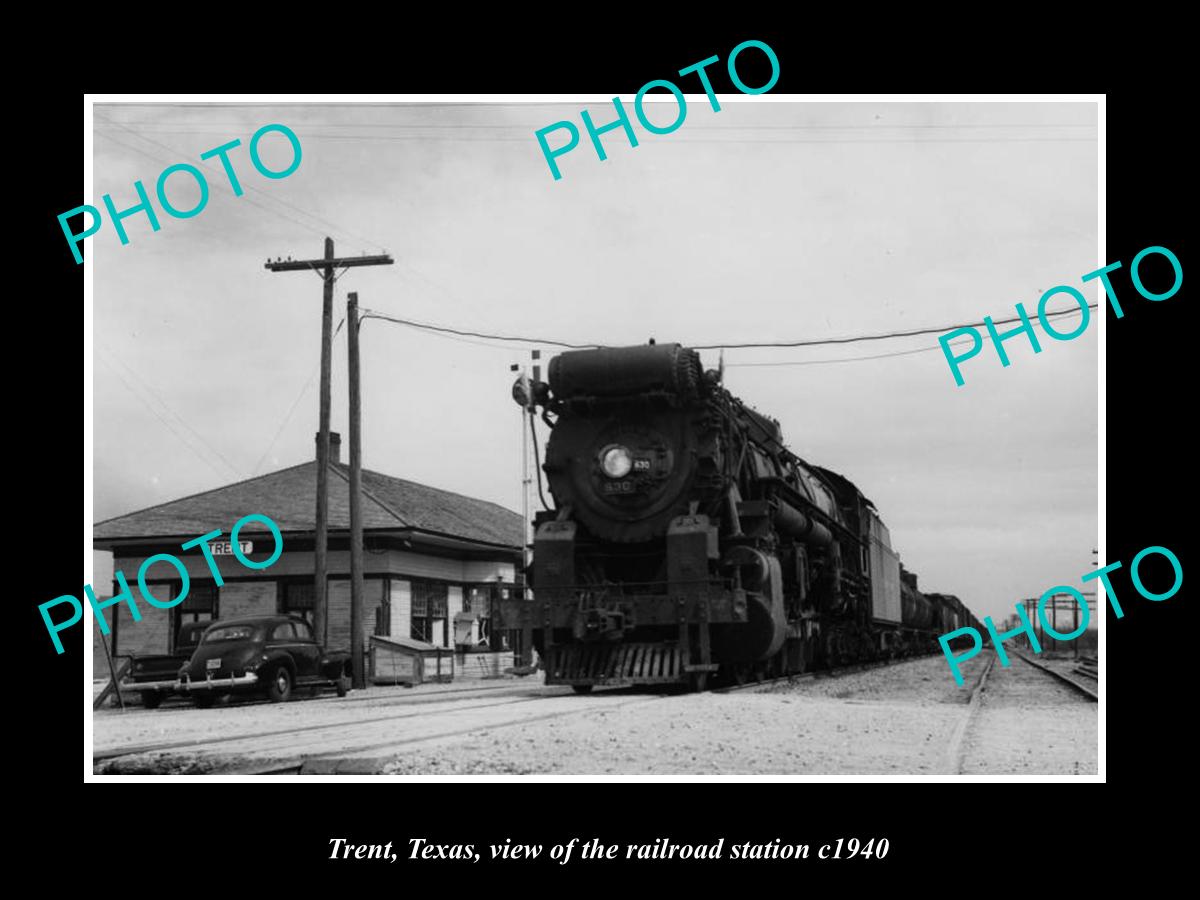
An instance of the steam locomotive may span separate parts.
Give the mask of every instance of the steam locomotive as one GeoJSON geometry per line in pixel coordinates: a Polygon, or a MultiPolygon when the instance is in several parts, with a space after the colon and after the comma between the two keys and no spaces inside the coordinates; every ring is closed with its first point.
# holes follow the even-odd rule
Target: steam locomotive
{"type": "Polygon", "coordinates": [[[719,372],[703,370],[698,353],[679,344],[566,351],[550,361],[547,383],[518,381],[513,398],[551,428],[543,466],[555,507],[536,514],[533,562],[526,574],[532,596],[503,598],[493,608],[493,628],[521,629],[544,663],[547,684],[569,684],[582,694],[597,685],[682,683],[700,691],[710,684],[805,672],[809,668],[934,651],[938,634],[978,622],[956,596],[919,592],[916,576],[903,568],[875,507],[847,478],[801,460],[784,445],[779,424],[742,403],[722,386],[719,372]]]}

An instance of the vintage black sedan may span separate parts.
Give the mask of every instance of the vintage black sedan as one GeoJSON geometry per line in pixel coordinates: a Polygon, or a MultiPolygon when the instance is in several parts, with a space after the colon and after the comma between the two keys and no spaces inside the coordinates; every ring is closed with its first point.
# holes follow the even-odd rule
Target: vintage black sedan
{"type": "Polygon", "coordinates": [[[180,670],[177,690],[191,697],[198,707],[210,707],[221,695],[263,693],[274,702],[288,701],[297,687],[333,686],[341,697],[349,690],[351,671],[350,654],[344,651],[326,652],[315,639],[308,623],[297,616],[273,615],[222,620],[208,629],[188,662],[180,670]]]}

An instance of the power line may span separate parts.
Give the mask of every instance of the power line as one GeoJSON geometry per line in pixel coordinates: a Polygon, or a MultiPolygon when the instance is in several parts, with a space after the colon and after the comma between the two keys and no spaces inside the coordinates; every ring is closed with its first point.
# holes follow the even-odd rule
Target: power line
{"type": "MultiPolygon", "coordinates": [[[[754,363],[726,363],[724,368],[739,368],[760,367],[764,368],[802,366],[845,363],[883,359],[941,350],[941,345],[875,355],[819,360],[789,361],[754,363]]],[[[964,340],[950,343],[950,347],[965,346],[969,341],[964,340]]]]}
{"type": "Polygon", "coordinates": [[[370,309],[364,308],[361,320],[378,319],[418,329],[461,336],[508,342],[557,346],[569,349],[591,349],[600,346],[595,344],[577,344],[551,339],[496,335],[452,328],[393,317],[370,309]]]}
{"type": "MultiPolygon", "coordinates": [[[[320,236],[325,236],[326,230],[301,221],[278,210],[257,202],[247,197],[241,197],[243,202],[272,214],[280,217],[320,236]]],[[[142,155],[158,163],[169,162],[160,155],[153,153],[120,140],[107,132],[99,131],[97,133],[117,144],[142,155]]],[[[213,183],[231,196],[236,196],[232,189],[218,182],[213,183]]]]}
{"type": "MultiPolygon", "coordinates": [[[[244,188],[311,218],[342,235],[364,243],[368,245],[384,249],[382,244],[348,230],[337,224],[305,210],[274,194],[267,193],[248,184],[243,184],[244,188]]],[[[171,147],[121,123],[101,116],[100,121],[116,126],[149,143],[153,144],[179,156],[188,156],[182,151],[171,147]]],[[[208,167],[208,161],[202,159],[200,164],[208,167]]]]}
{"type": "MultiPolygon", "coordinates": [[[[690,130],[717,131],[744,130],[811,130],[815,131],[846,130],[953,129],[957,130],[1006,128],[1036,130],[1049,129],[1097,129],[1096,123],[971,123],[957,124],[935,123],[909,124],[757,124],[697,125],[689,126],[690,130]]],[[[377,122],[358,121],[324,122],[303,121],[297,124],[296,128],[385,128],[408,129],[511,129],[540,128],[542,123],[513,123],[377,122]]],[[[175,122],[146,119],[120,121],[106,118],[111,124],[149,126],[150,133],[159,133],[159,129],[183,126],[200,126],[228,128],[246,127],[247,122],[201,121],[185,121],[175,122]]],[[[218,133],[197,129],[198,134],[218,133]]],[[[439,106],[429,106],[429,110],[437,110],[439,106]]]]}
{"type": "MultiPolygon", "coordinates": [[[[701,350],[726,349],[782,349],[802,347],[846,344],[944,333],[955,329],[974,328],[986,324],[982,322],[968,324],[950,325],[906,331],[792,342],[766,342],[715,344],[689,344],[690,349],[701,350]]],[[[603,346],[598,344],[582,344],[553,339],[494,334],[471,331],[395,317],[370,309],[364,309],[363,320],[373,318],[426,331],[490,340],[528,344],[557,346],[569,349],[591,349],[603,346]]],[[[1076,308],[1047,313],[1045,318],[1049,319],[1077,313],[1076,308]]],[[[993,325],[1003,325],[1022,320],[1019,316],[1008,319],[993,320],[993,325]]],[[[1097,304],[1088,304],[1088,309],[1096,308],[1097,304]]]]}
{"type": "MultiPolygon", "coordinates": [[[[248,184],[244,184],[244,188],[269,199],[323,224],[344,236],[352,238],[356,241],[361,241],[370,246],[375,246],[383,249],[382,244],[352,232],[335,223],[307,211],[274,194],[267,193],[248,184]]],[[[101,121],[115,125],[148,142],[167,150],[176,155],[185,156],[182,152],[111,119],[101,118],[101,121]]],[[[208,161],[201,160],[201,164],[207,166],[208,161]]]]}
{"type": "MultiPolygon", "coordinates": [[[[320,363],[319,360],[312,373],[299,392],[288,410],[263,454],[259,459],[251,474],[256,475],[260,469],[294,414],[300,403],[320,371],[320,363]]],[[[346,320],[343,316],[333,333],[333,337],[337,336],[346,320]]]]}
{"type": "MultiPolygon", "coordinates": [[[[693,349],[734,349],[785,348],[845,344],[917,336],[929,334],[941,334],[951,330],[966,328],[975,328],[986,325],[983,321],[966,324],[950,325],[899,332],[894,332],[839,338],[785,342],[759,342],[712,344],[708,345],[696,344],[688,345],[693,349]]],[[[1048,313],[1044,317],[1048,319],[1076,313],[1076,308],[1048,313]]],[[[1023,320],[1019,315],[1013,318],[992,321],[992,325],[1002,325],[1023,320]]],[[[1090,303],[1088,309],[1095,309],[1098,304],[1090,303]]]]}
{"type": "MultiPolygon", "coordinates": [[[[939,345],[875,355],[820,360],[786,361],[755,363],[726,363],[724,368],[741,368],[758,367],[767,368],[848,363],[884,359],[942,350],[940,343],[939,345]]],[[[951,348],[960,347],[972,342],[964,339],[951,342],[945,346],[951,348]]],[[[1046,315],[1048,318],[1071,314],[1077,310],[1066,310],[1046,315]]],[[[992,339],[990,334],[984,336],[988,341],[992,339]]],[[[1093,303],[1089,308],[1095,308],[1093,303]]]]}
{"type": "Polygon", "coordinates": [[[129,374],[151,395],[156,399],[167,413],[172,416],[225,464],[239,479],[242,474],[241,470],[194,428],[176,411],[171,406],[159,392],[118,356],[114,356],[115,361],[129,374]]]}
{"type": "MultiPolygon", "coordinates": [[[[696,138],[684,135],[674,143],[681,144],[707,143],[712,144],[738,144],[745,143],[768,144],[907,144],[915,143],[930,144],[955,143],[1096,143],[1096,137],[1038,137],[1030,136],[961,138],[885,137],[867,139],[851,137],[765,139],[756,137],[696,138]]],[[[377,141],[437,141],[471,143],[532,143],[532,137],[479,136],[475,137],[459,137],[419,135],[327,134],[304,131],[305,139],[366,142],[377,141]]],[[[159,131],[154,133],[178,135],[224,133],[199,131],[159,131]]]]}
{"type": "MultiPolygon", "coordinates": [[[[463,298],[459,296],[436,280],[426,274],[409,261],[401,261],[397,271],[402,277],[406,275],[413,276],[453,302],[455,309],[461,310],[465,309],[482,318],[484,314],[479,310],[479,304],[463,298]]],[[[494,308],[494,304],[490,302],[485,302],[488,309],[494,308]]]]}
{"type": "Polygon", "coordinates": [[[121,382],[129,392],[142,402],[155,418],[174,435],[194,454],[220,478],[224,479],[226,476],[205,456],[199,452],[193,444],[189,441],[166,419],[150,404],[142,394],[135,390],[132,386],[121,374],[102,354],[98,357],[121,382]]]}

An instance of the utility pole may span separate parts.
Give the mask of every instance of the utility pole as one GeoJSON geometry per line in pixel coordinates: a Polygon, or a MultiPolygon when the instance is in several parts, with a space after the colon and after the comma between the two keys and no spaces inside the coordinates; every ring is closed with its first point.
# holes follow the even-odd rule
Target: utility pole
{"type": "MultiPolygon", "coordinates": [[[[1072,633],[1078,630],[1079,608],[1077,603],[1072,603],[1073,617],[1073,624],[1072,633]]],[[[1072,641],[1073,649],[1073,658],[1078,661],[1079,651],[1079,642],[1078,637],[1072,641]]],[[[1088,603],[1085,597],[1085,603],[1088,603]]]]}
{"type": "Polygon", "coordinates": [[[335,258],[333,239],[326,237],[323,258],[312,260],[269,260],[264,267],[273,272],[301,271],[310,269],[322,277],[323,283],[319,436],[317,447],[317,486],[314,561],[314,631],[323,645],[327,640],[327,547],[328,467],[330,447],[330,409],[332,333],[332,299],[335,270],[359,266],[388,265],[394,263],[390,255],[335,258]]]}
{"type": "Polygon", "coordinates": [[[351,625],[353,684],[354,689],[365,688],[362,623],[363,605],[363,545],[361,459],[361,410],[358,306],[357,293],[348,293],[347,310],[347,334],[349,377],[349,425],[350,511],[351,625]]]}

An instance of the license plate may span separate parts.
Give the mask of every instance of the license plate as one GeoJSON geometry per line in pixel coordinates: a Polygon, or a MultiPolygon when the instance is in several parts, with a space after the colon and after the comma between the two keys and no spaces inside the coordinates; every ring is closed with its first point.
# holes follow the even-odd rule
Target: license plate
{"type": "Polygon", "coordinates": [[[206,663],[206,670],[212,670],[219,669],[221,665],[221,658],[216,658],[214,659],[209,659],[206,663]]]}

